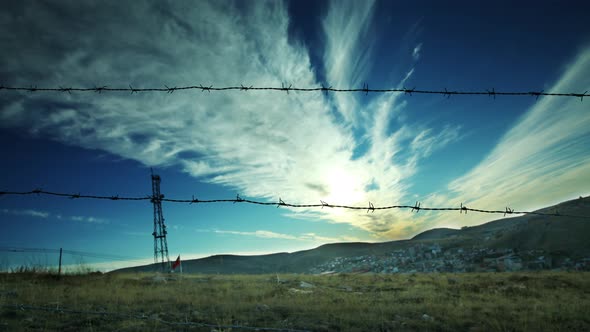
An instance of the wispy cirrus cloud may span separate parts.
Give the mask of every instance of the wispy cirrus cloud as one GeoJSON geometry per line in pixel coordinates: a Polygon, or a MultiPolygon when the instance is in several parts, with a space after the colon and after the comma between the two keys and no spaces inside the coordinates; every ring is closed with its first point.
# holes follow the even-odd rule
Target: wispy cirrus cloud
{"type": "MultiPolygon", "coordinates": [[[[266,239],[279,239],[299,241],[314,242],[319,243],[359,241],[356,238],[347,236],[343,237],[332,237],[322,236],[312,232],[297,235],[280,233],[275,232],[266,230],[247,231],[225,230],[220,230],[217,229],[209,231],[218,234],[224,234],[244,236],[261,238],[266,239]]],[[[200,230],[203,231],[207,231],[209,230],[200,230]]]]}
{"type": "Polygon", "coordinates": [[[424,44],[420,43],[413,48],[412,52],[412,56],[415,61],[419,60],[421,54],[422,46],[424,44]]]}
{"type": "Polygon", "coordinates": [[[1,209],[0,211],[5,214],[15,215],[22,216],[27,216],[46,219],[50,216],[50,213],[45,211],[41,211],[32,209],[1,209]]]}
{"type": "Polygon", "coordinates": [[[433,134],[433,128],[427,128],[422,130],[416,135],[415,135],[410,144],[410,149],[417,155],[421,157],[428,157],[434,152],[450,144],[460,140],[461,125],[445,125],[441,131],[433,134]]]}
{"type": "MultiPolygon", "coordinates": [[[[336,94],[333,99],[336,108],[344,120],[344,125],[357,133],[354,143],[358,144],[367,143],[367,148],[356,156],[339,164],[332,172],[333,182],[329,177],[322,182],[322,188],[333,188],[333,194],[324,197],[328,202],[335,201],[344,204],[359,204],[400,202],[407,198],[412,176],[417,172],[421,161],[435,151],[461,139],[459,126],[446,126],[442,129],[435,129],[404,121],[403,113],[407,104],[401,94],[385,94],[376,96],[367,103],[362,103],[358,95],[336,94]]],[[[335,1],[330,3],[330,11],[322,23],[327,40],[327,49],[324,55],[324,64],[326,68],[326,76],[331,85],[360,86],[370,73],[371,68],[373,44],[377,37],[371,34],[372,19],[376,5],[372,2],[335,1]]],[[[407,232],[402,231],[398,224],[410,216],[404,212],[382,211],[378,216],[348,211],[333,211],[327,214],[310,211],[305,215],[311,219],[327,219],[331,221],[349,223],[373,233],[379,239],[404,236],[407,232]]],[[[405,76],[398,79],[397,88],[402,88],[415,72],[414,68],[409,68],[405,76]]],[[[420,43],[412,55],[415,60],[421,49],[420,43]]]]}
{"type": "MultiPolygon", "coordinates": [[[[4,214],[19,216],[26,216],[30,217],[46,219],[52,217],[52,213],[45,211],[38,210],[32,209],[7,209],[5,208],[0,210],[4,214]]],[[[72,221],[82,222],[86,223],[105,224],[110,222],[107,219],[90,216],[73,216],[65,217],[61,214],[54,214],[55,218],[59,220],[66,218],[72,221]]]]}
{"type": "MultiPolygon", "coordinates": [[[[88,148],[99,149],[152,166],[175,166],[204,181],[238,189],[243,195],[297,203],[322,200],[340,204],[355,204],[400,202],[407,196],[408,180],[416,172],[419,162],[436,150],[459,139],[460,127],[431,128],[402,121],[402,116],[406,103],[400,95],[382,95],[362,106],[358,95],[336,94],[333,98],[322,94],[282,94],[258,91],[232,93],[178,92],[171,94],[28,94],[1,95],[0,126],[23,128],[33,134],[88,148]]],[[[176,86],[194,84],[264,86],[294,83],[298,86],[320,86],[306,48],[288,39],[289,15],[284,3],[259,1],[238,6],[231,2],[203,1],[193,6],[171,5],[158,1],[133,3],[134,16],[129,17],[129,3],[79,1],[75,4],[31,2],[13,6],[0,24],[3,43],[13,54],[0,64],[7,83],[25,86],[33,82],[42,86],[94,86],[97,82],[111,86],[176,86]],[[46,35],[42,43],[27,44],[40,35],[46,35]],[[44,33],[51,26],[51,35],[44,33]]],[[[327,80],[335,86],[361,86],[369,70],[374,40],[370,33],[375,3],[371,1],[332,1],[323,23],[327,46],[324,61],[327,80]]],[[[346,211],[326,209],[319,211],[302,211],[299,215],[335,222],[348,223],[384,237],[403,230],[395,224],[406,216],[402,214],[367,215],[346,211]]],[[[410,68],[405,77],[398,79],[400,86],[413,75],[414,69],[410,68]]],[[[99,220],[81,216],[78,221],[95,222],[99,220]]],[[[319,241],[322,237],[309,235],[319,241]]]]}
{"type": "Polygon", "coordinates": [[[70,220],[80,222],[96,224],[108,224],[109,222],[107,219],[90,216],[72,216],[71,215],[70,220]]]}
{"type": "MultiPolygon", "coordinates": [[[[375,4],[374,0],[368,1],[331,1],[329,11],[323,22],[323,27],[327,43],[324,58],[324,65],[328,82],[336,87],[353,86],[361,86],[367,78],[371,65],[371,56],[374,39],[369,36],[375,4]]],[[[347,94],[336,94],[334,98],[337,110],[343,117],[345,121],[353,126],[358,126],[359,114],[358,109],[360,105],[355,97],[347,94]]]]}
{"type": "Polygon", "coordinates": [[[283,234],[265,230],[259,230],[250,232],[248,231],[223,230],[213,230],[212,233],[223,234],[237,235],[246,236],[252,236],[260,238],[273,239],[299,240],[296,236],[287,234],[283,234]]]}
{"type": "MultiPolygon", "coordinates": [[[[579,100],[568,98],[540,98],[499,141],[492,151],[476,166],[466,174],[449,183],[448,190],[429,196],[429,204],[457,206],[461,202],[474,207],[500,209],[511,207],[520,210],[532,210],[552,205],[562,201],[588,195],[590,191],[590,157],[588,148],[590,144],[590,113],[587,105],[579,100]]],[[[550,92],[590,90],[590,47],[581,52],[555,84],[551,87],[550,92]]],[[[467,224],[475,224],[489,220],[489,216],[473,214],[459,218],[455,216],[440,216],[428,226],[437,225],[458,227],[467,224]]]]}

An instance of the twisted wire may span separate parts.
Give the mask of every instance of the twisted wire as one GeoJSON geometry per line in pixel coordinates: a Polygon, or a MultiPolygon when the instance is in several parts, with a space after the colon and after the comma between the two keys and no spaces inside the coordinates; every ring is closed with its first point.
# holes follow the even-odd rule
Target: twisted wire
{"type": "Polygon", "coordinates": [[[179,86],[169,87],[165,85],[160,87],[135,88],[130,85],[127,87],[110,87],[106,85],[102,85],[91,87],[39,87],[32,85],[27,87],[23,86],[8,86],[0,85],[0,90],[28,92],[59,92],[71,94],[73,92],[94,92],[100,94],[110,92],[128,92],[132,94],[152,92],[162,92],[171,94],[177,91],[197,90],[202,92],[235,91],[261,91],[284,92],[305,92],[362,93],[366,94],[371,93],[402,93],[410,96],[414,94],[441,95],[448,98],[459,95],[476,95],[493,97],[494,99],[498,96],[531,96],[538,99],[540,96],[553,97],[570,97],[579,98],[582,102],[584,97],[589,96],[588,91],[580,92],[545,92],[544,90],[516,91],[496,91],[494,87],[491,90],[477,91],[443,90],[423,90],[415,88],[381,88],[379,89],[371,88],[365,83],[362,88],[335,88],[331,86],[327,87],[323,86],[317,87],[294,87],[291,85],[281,84],[281,87],[276,86],[258,87],[245,85],[216,87],[212,85],[200,85],[179,86]]]}
{"type": "Polygon", "coordinates": [[[454,211],[458,211],[461,213],[473,212],[480,213],[509,215],[517,214],[562,217],[569,217],[590,219],[590,216],[583,216],[567,214],[562,214],[557,211],[553,213],[540,212],[536,211],[518,211],[510,207],[506,207],[502,210],[490,210],[468,207],[462,204],[458,207],[423,207],[419,201],[412,205],[398,205],[376,206],[371,201],[365,206],[358,206],[335,204],[331,204],[322,200],[316,204],[297,204],[287,203],[280,198],[277,202],[269,202],[245,199],[238,195],[234,198],[228,199],[211,199],[203,200],[193,197],[189,199],[176,199],[161,197],[156,197],[149,195],[141,197],[128,197],[116,195],[112,196],[88,195],[46,191],[41,189],[35,189],[30,191],[0,191],[0,196],[19,196],[42,195],[64,197],[72,199],[89,199],[123,201],[155,201],[176,203],[199,204],[228,203],[241,203],[265,206],[271,206],[293,208],[329,208],[355,210],[366,210],[366,212],[374,212],[380,210],[405,209],[409,209],[413,212],[426,211],[439,211],[443,212],[454,211]]]}

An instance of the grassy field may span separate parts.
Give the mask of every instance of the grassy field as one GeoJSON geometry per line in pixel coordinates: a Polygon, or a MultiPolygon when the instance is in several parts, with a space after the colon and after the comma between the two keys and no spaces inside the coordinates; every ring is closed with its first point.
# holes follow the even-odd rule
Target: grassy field
{"type": "Polygon", "coordinates": [[[187,275],[170,280],[164,275],[142,274],[72,275],[59,278],[49,274],[29,273],[0,274],[0,331],[248,331],[247,327],[257,327],[320,331],[590,331],[590,273],[542,272],[536,273],[440,274],[390,275],[332,275],[328,276],[290,275],[235,276],[225,275],[187,275]]]}

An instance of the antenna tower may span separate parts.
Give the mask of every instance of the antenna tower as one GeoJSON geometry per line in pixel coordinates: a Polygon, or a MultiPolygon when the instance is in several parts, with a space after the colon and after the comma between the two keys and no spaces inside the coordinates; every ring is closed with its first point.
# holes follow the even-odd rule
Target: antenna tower
{"type": "Polygon", "coordinates": [[[154,231],[152,234],[154,237],[154,263],[161,263],[164,270],[170,270],[170,263],[166,235],[167,233],[162,210],[162,200],[164,196],[160,191],[160,185],[161,179],[159,175],[155,175],[152,170],[151,178],[152,180],[152,195],[151,202],[153,203],[154,211],[154,231]]]}

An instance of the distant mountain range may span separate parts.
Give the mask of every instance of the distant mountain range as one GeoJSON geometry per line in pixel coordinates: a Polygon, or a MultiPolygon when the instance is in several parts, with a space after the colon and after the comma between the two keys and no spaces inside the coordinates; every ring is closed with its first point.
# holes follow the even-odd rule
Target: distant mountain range
{"type": "MultiPolygon", "coordinates": [[[[590,258],[590,219],[586,218],[526,215],[496,220],[481,225],[459,229],[442,228],[432,229],[416,235],[412,239],[377,243],[337,243],[323,245],[314,249],[295,252],[252,256],[226,255],[218,255],[182,262],[184,273],[227,274],[303,273],[311,273],[323,270],[317,267],[335,266],[333,262],[341,262],[357,257],[380,257],[390,257],[394,251],[400,256],[406,252],[416,266],[416,260],[425,259],[435,260],[428,251],[427,256],[415,254],[413,247],[422,248],[441,247],[440,252],[464,252],[464,250],[486,250],[490,252],[538,252],[568,258],[567,262],[590,258]]],[[[590,216],[590,197],[576,199],[538,210],[535,212],[554,213],[581,216],[590,216]]],[[[112,272],[146,272],[161,271],[161,265],[157,264],[140,266],[121,269],[112,272]]],[[[381,262],[378,269],[388,270],[381,262]]],[[[443,258],[439,255],[439,266],[442,266],[443,258]]],[[[446,256],[447,261],[453,257],[446,256]]],[[[341,268],[345,271],[354,270],[341,268]]]]}

